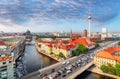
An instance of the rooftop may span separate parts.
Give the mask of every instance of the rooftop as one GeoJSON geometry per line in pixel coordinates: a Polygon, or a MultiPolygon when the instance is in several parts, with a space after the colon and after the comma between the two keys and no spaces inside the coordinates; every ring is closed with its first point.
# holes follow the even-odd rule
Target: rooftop
{"type": "Polygon", "coordinates": [[[94,56],[99,57],[110,59],[115,60],[120,62],[120,56],[115,56],[114,53],[119,52],[120,52],[120,46],[118,47],[113,47],[103,50],[99,52],[94,56]]]}

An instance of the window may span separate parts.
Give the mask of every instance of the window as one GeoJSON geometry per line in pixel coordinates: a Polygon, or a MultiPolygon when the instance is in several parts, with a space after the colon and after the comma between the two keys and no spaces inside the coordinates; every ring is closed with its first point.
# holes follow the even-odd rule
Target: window
{"type": "Polygon", "coordinates": [[[9,63],[12,63],[12,61],[9,61],[9,63]]]}
{"type": "Polygon", "coordinates": [[[3,69],[0,71],[6,71],[8,69],[3,69]]]}
{"type": "Polygon", "coordinates": [[[4,66],[0,67],[0,69],[3,68],[7,68],[7,66],[4,66]]]}
{"type": "Polygon", "coordinates": [[[3,64],[6,64],[6,62],[3,62],[3,64]]]}

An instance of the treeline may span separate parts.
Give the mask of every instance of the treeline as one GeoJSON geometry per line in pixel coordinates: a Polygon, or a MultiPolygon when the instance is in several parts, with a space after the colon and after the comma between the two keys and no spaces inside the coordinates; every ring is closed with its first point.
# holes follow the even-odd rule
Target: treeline
{"type": "Polygon", "coordinates": [[[104,72],[107,73],[115,75],[120,76],[120,63],[118,63],[114,66],[110,65],[112,64],[105,65],[101,65],[100,69],[104,72]]]}

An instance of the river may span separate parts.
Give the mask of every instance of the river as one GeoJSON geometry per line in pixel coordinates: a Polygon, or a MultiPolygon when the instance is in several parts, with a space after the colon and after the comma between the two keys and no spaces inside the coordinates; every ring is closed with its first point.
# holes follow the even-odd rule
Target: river
{"type": "Polygon", "coordinates": [[[57,63],[58,62],[42,54],[38,53],[38,50],[37,52],[36,48],[34,44],[29,44],[31,45],[27,45],[25,46],[25,50],[22,56],[18,59],[20,61],[16,62],[18,65],[16,69],[17,76],[18,78],[22,76],[27,75],[27,74],[38,70],[44,67],[57,63]]]}
{"type": "Polygon", "coordinates": [[[30,73],[37,70],[50,65],[55,63],[58,62],[50,58],[45,56],[46,55],[39,54],[35,47],[35,45],[26,45],[24,55],[22,60],[25,68],[26,68],[26,72],[29,73],[30,73]]]}
{"type": "Polygon", "coordinates": [[[94,73],[88,72],[90,71],[86,71],[84,72],[80,75],[75,78],[76,79],[115,79],[113,78],[101,75],[94,73]]]}
{"type": "MultiPolygon", "coordinates": [[[[57,61],[54,60],[50,58],[39,53],[38,52],[36,49],[34,44],[30,45],[26,45],[24,54],[21,58],[22,65],[23,70],[21,70],[22,73],[24,69],[24,74],[25,72],[24,76],[25,75],[29,73],[33,72],[44,67],[48,66],[57,62],[57,61]]],[[[114,79],[109,77],[108,77],[96,74],[86,71],[85,72],[78,76],[76,79],[114,79]]]]}

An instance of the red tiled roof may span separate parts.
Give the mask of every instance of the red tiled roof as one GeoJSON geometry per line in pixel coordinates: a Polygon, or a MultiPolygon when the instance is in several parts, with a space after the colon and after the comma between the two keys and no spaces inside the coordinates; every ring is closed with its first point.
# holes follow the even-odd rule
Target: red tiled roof
{"type": "Polygon", "coordinates": [[[11,56],[3,56],[5,57],[0,57],[0,62],[5,62],[7,60],[12,60],[14,58],[11,56]]]}
{"type": "Polygon", "coordinates": [[[0,42],[0,46],[2,46],[6,44],[4,43],[6,42],[2,41],[0,42]]]}
{"type": "Polygon", "coordinates": [[[78,34],[72,34],[73,37],[78,37],[78,34]]]}
{"type": "Polygon", "coordinates": [[[120,63],[120,56],[117,56],[113,55],[113,53],[118,52],[120,52],[120,47],[116,47],[112,48],[109,48],[102,51],[101,51],[94,56],[106,58],[119,61],[120,63]]]}
{"type": "Polygon", "coordinates": [[[95,44],[95,43],[90,41],[90,39],[86,38],[80,38],[72,40],[72,43],[75,44],[83,44],[85,46],[90,46],[95,44]]]}

